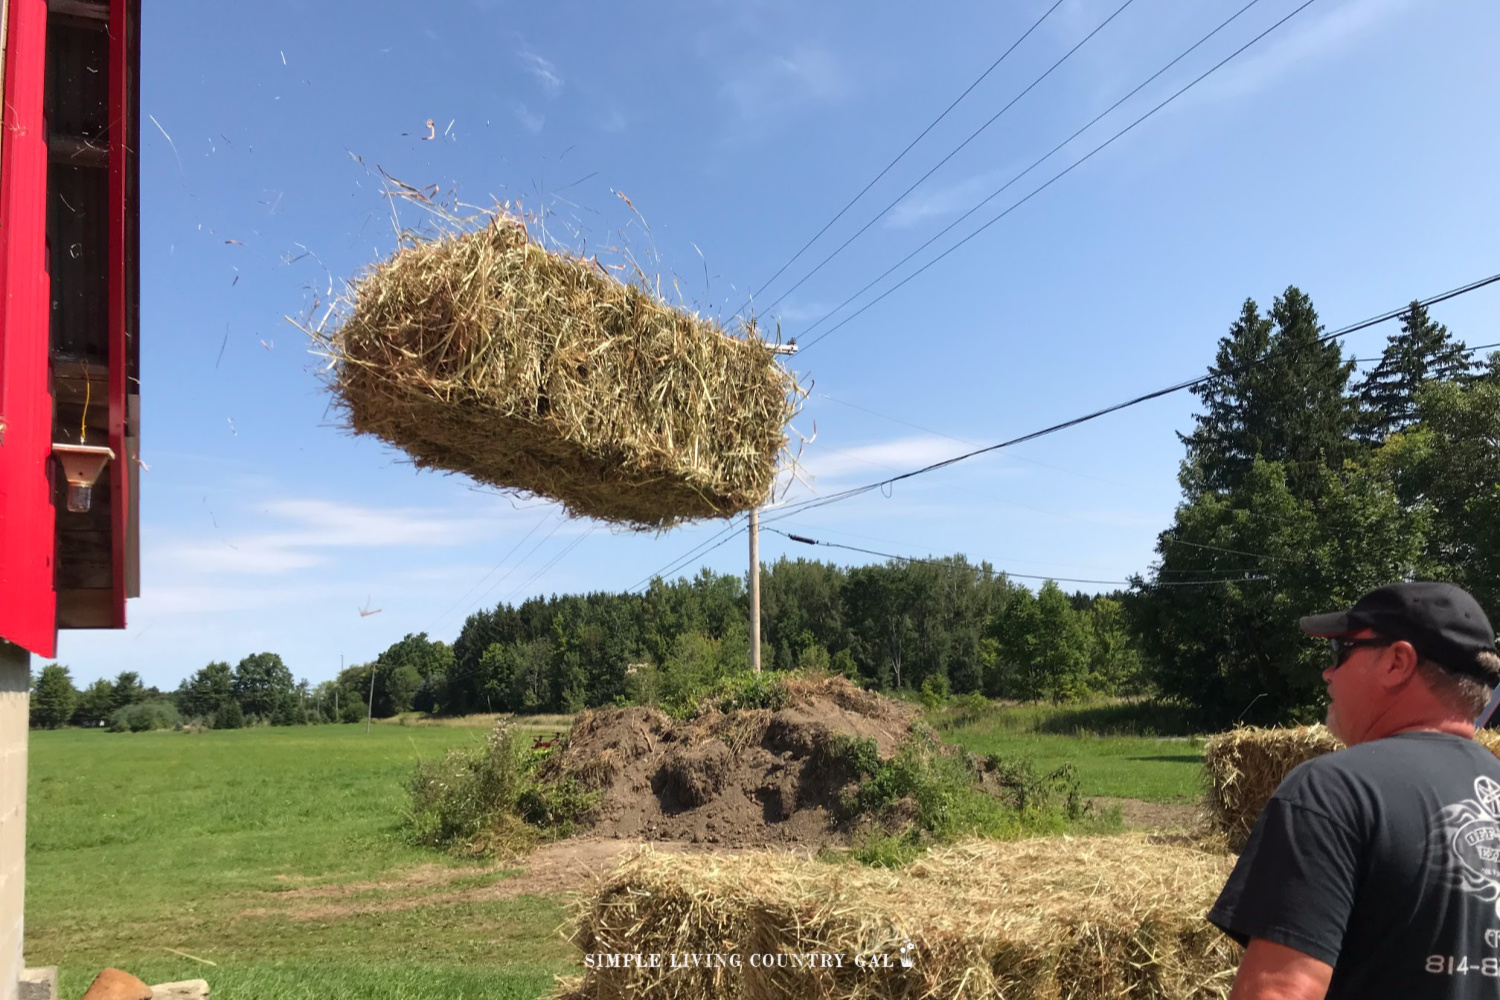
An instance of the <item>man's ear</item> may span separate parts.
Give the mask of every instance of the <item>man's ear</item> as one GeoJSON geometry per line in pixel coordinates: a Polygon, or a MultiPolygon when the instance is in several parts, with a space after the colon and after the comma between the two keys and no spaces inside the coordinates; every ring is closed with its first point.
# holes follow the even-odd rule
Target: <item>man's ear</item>
{"type": "Polygon", "coordinates": [[[1382,685],[1392,690],[1405,686],[1415,676],[1419,656],[1414,647],[1407,641],[1397,640],[1388,648],[1385,666],[1381,678],[1382,685]]]}

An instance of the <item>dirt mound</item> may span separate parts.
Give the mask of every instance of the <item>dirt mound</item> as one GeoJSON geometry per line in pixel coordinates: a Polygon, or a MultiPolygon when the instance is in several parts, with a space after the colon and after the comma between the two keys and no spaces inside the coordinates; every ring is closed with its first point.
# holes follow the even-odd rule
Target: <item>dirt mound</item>
{"type": "Polygon", "coordinates": [[[882,759],[891,755],[910,733],[916,711],[905,705],[859,689],[843,678],[787,680],[785,701],[780,708],[706,712],[680,723],[654,709],[638,707],[591,710],[579,717],[569,734],[566,747],[544,763],[541,775],[546,780],[572,779],[584,788],[603,792],[593,832],[596,836],[745,846],[769,844],[814,844],[845,839],[836,816],[837,797],[851,778],[838,755],[827,752],[838,736],[873,740],[882,759]]]}

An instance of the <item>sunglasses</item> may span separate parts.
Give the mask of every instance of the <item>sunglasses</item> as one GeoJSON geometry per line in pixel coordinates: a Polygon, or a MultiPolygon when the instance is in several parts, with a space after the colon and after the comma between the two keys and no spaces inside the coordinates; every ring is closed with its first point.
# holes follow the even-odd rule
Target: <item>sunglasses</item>
{"type": "Polygon", "coordinates": [[[1365,647],[1372,648],[1386,647],[1392,645],[1396,640],[1381,638],[1355,638],[1331,637],[1329,641],[1334,661],[1333,665],[1334,669],[1343,665],[1356,649],[1365,647]]]}

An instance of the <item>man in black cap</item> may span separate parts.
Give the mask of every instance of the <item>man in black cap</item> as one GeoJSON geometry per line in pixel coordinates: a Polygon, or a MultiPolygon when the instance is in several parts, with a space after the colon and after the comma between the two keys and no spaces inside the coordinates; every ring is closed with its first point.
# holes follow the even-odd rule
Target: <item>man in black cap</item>
{"type": "Polygon", "coordinates": [[[1322,673],[1330,698],[1327,725],[1348,749],[1305,762],[1287,775],[1262,814],[1208,919],[1246,947],[1230,1000],[1319,1000],[1326,998],[1500,998],[1500,760],[1473,740],[1474,725],[1500,678],[1495,636],[1486,615],[1469,594],[1450,583],[1412,582],[1383,587],[1361,598],[1349,611],[1302,618],[1302,631],[1331,641],[1333,661],[1322,673]]]}

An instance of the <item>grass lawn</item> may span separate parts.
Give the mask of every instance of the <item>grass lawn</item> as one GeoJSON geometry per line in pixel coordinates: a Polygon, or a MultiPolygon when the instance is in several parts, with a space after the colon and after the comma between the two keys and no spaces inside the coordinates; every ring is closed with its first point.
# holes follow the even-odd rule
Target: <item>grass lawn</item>
{"type": "Polygon", "coordinates": [[[1042,770],[1049,770],[1070,762],[1076,767],[1083,795],[1133,798],[1156,802],[1195,802],[1201,800],[1202,739],[1198,737],[1100,736],[1081,731],[1069,736],[1050,731],[1082,714],[1076,709],[1031,705],[1023,706],[992,706],[980,712],[935,712],[931,719],[945,741],[959,744],[976,753],[1029,758],[1042,770]]]}
{"type": "Polygon", "coordinates": [[[418,755],[438,755],[451,747],[483,738],[483,729],[444,727],[359,726],[349,725],[201,733],[112,734],[98,731],[35,732],[31,736],[28,814],[27,962],[61,967],[63,995],[78,996],[99,968],[114,964],[154,981],[200,977],[209,979],[216,997],[402,998],[535,997],[574,965],[572,949],[555,932],[566,917],[560,901],[527,897],[481,903],[444,901],[386,912],[370,902],[452,890],[454,883],[359,890],[357,912],[312,920],[278,914],[278,895],[289,891],[388,880],[422,866],[472,868],[477,878],[484,868],[408,846],[394,827],[406,799],[402,785],[418,755]],[[218,963],[210,968],[169,949],[218,963]]]}
{"type": "MultiPolygon", "coordinates": [[[[116,965],[151,981],[208,978],[217,999],[397,1000],[529,1000],[551,989],[554,975],[578,971],[574,949],[558,933],[567,917],[564,900],[531,896],[490,899],[459,891],[503,881],[508,873],[408,845],[397,829],[414,760],[483,739],[484,726],[377,724],[367,736],[363,725],[252,729],[227,732],[116,734],[94,731],[33,732],[30,745],[26,938],[28,964],[60,966],[63,996],[79,996],[100,967],[116,965]]],[[[933,717],[944,737],[978,752],[1030,757],[1043,769],[1073,762],[1086,794],[1188,802],[1198,797],[1199,742],[1150,738],[1070,736],[1044,732],[1036,709],[989,708],[962,718],[933,717]]],[[[538,733],[566,727],[567,719],[526,720],[538,733]]]]}

